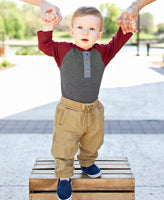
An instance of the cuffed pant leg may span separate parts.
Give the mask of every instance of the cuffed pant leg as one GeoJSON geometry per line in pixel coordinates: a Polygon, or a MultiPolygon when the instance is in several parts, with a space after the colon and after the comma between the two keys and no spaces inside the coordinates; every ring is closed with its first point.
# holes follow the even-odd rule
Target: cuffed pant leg
{"type": "Polygon", "coordinates": [[[71,177],[73,174],[74,166],[73,168],[74,157],[78,150],[79,146],[79,138],[81,137],[81,133],[79,133],[80,128],[80,118],[77,114],[77,112],[66,108],[66,107],[59,105],[58,106],[56,112],[54,123],[54,130],[52,147],[51,151],[53,156],[55,159],[55,172],[56,176],[62,178],[71,177]]]}
{"type": "Polygon", "coordinates": [[[79,160],[81,166],[86,167],[88,167],[94,164],[96,157],[97,159],[98,154],[98,150],[101,146],[103,144],[104,138],[104,109],[103,105],[99,102],[99,103],[95,109],[90,113],[88,115],[88,126],[89,124],[87,131],[80,139],[80,152],[78,156],[78,160],[79,160]]]}

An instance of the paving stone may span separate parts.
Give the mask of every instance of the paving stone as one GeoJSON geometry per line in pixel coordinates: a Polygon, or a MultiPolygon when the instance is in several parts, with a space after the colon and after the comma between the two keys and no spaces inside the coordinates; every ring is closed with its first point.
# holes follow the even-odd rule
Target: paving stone
{"type": "MultiPolygon", "coordinates": [[[[125,133],[129,134],[134,133],[147,134],[151,134],[155,133],[164,134],[164,120],[106,120],[105,123],[105,132],[106,134],[111,133],[125,133]]],[[[0,120],[0,133],[48,133],[52,133],[53,131],[53,120],[0,120]]]]}

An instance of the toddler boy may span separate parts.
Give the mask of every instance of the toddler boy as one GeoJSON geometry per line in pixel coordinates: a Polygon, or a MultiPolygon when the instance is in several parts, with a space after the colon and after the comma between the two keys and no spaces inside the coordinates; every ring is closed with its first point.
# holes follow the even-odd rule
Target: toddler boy
{"type": "Polygon", "coordinates": [[[98,99],[99,90],[102,78],[105,68],[111,60],[132,35],[133,33],[123,34],[120,27],[118,31],[111,41],[107,44],[98,44],[95,42],[103,36],[103,18],[99,10],[93,7],[81,7],[76,10],[72,17],[71,34],[74,39],[75,43],[61,42],[56,42],[52,40],[52,32],[54,27],[53,23],[45,23],[44,30],[38,32],[39,49],[45,53],[46,55],[54,57],[60,71],[62,96],[60,102],[57,106],[54,123],[54,128],[52,150],[52,154],[55,159],[55,173],[58,178],[57,195],[59,200],[71,200],[72,198],[71,178],[74,169],[73,164],[75,154],[79,151],[78,157],[82,172],[93,178],[101,176],[101,170],[94,163],[98,155],[98,150],[103,143],[104,133],[104,108],[98,99]]]}

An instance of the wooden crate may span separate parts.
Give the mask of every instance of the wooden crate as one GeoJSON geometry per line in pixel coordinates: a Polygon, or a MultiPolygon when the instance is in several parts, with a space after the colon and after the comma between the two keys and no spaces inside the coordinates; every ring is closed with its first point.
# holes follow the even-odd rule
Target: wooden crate
{"type": "MultiPolygon", "coordinates": [[[[81,172],[79,164],[77,160],[75,160],[74,165],[75,166],[74,175],[72,178],[73,200],[100,200],[104,199],[111,200],[135,200],[135,180],[129,164],[127,158],[110,158],[108,159],[100,159],[95,162],[102,170],[102,177],[94,179],[90,178],[81,172]]],[[[32,170],[29,180],[29,200],[57,200],[56,191],[58,179],[54,176],[54,160],[51,158],[38,158],[35,163],[34,167],[32,170]]]]}

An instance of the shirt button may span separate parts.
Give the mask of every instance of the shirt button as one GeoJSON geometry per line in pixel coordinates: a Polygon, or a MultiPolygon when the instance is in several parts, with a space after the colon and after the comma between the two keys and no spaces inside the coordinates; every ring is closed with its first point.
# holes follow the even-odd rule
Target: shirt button
{"type": "Polygon", "coordinates": [[[89,73],[89,70],[86,70],[86,73],[89,73]]]}
{"type": "Polygon", "coordinates": [[[86,63],[87,64],[90,62],[87,60],[86,63]]]}

